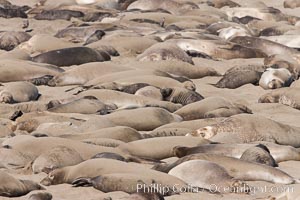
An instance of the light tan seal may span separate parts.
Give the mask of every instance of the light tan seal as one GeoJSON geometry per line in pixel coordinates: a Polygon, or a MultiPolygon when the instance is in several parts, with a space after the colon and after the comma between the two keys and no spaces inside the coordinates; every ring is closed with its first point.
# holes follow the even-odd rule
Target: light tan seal
{"type": "Polygon", "coordinates": [[[248,181],[265,181],[275,183],[287,184],[291,184],[299,182],[299,180],[292,177],[286,173],[276,168],[270,167],[270,166],[242,160],[235,158],[224,156],[212,154],[204,154],[201,153],[185,156],[170,164],[159,164],[153,167],[153,169],[164,172],[168,173],[172,169],[180,164],[190,160],[204,160],[212,162],[224,167],[228,174],[234,178],[241,180],[248,181]]]}
{"type": "Polygon", "coordinates": [[[288,87],[294,80],[294,79],[292,75],[288,69],[284,68],[275,69],[271,68],[268,68],[262,75],[259,81],[259,84],[262,88],[267,89],[275,89],[283,87],[288,87]]]}
{"type": "Polygon", "coordinates": [[[192,186],[201,188],[206,189],[213,193],[250,193],[250,187],[244,182],[238,180],[229,175],[225,168],[215,163],[209,161],[203,160],[191,160],[182,163],[178,165],[169,171],[168,174],[172,175],[184,181],[192,186]],[[198,172],[206,172],[204,174],[198,172]]]}
{"type": "Polygon", "coordinates": [[[12,82],[5,84],[5,85],[4,89],[0,92],[0,102],[5,103],[17,103],[24,102],[33,101],[37,100],[40,95],[37,87],[32,84],[33,83],[25,82],[12,82]]]}
{"type": "Polygon", "coordinates": [[[183,119],[184,120],[190,120],[206,118],[224,117],[228,117],[234,115],[242,113],[252,113],[250,109],[243,105],[236,103],[231,102],[223,98],[219,97],[209,97],[200,101],[189,104],[179,109],[175,112],[173,113],[180,115],[183,119]]]}

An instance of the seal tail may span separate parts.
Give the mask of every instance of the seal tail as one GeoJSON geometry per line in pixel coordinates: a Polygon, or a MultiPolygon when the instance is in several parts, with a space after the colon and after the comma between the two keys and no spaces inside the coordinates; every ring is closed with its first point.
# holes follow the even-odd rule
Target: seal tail
{"type": "Polygon", "coordinates": [[[220,88],[218,84],[207,83],[209,84],[207,85],[211,85],[217,88],[220,88]]]}
{"type": "Polygon", "coordinates": [[[94,185],[92,183],[92,182],[91,178],[85,177],[81,177],[76,179],[71,183],[73,187],[86,187],[94,185]]]}

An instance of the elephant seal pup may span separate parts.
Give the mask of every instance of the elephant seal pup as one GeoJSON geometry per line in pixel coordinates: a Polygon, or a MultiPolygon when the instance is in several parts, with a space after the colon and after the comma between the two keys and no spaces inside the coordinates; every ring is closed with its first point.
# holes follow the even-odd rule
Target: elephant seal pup
{"type": "Polygon", "coordinates": [[[27,200],[52,200],[52,194],[47,192],[38,192],[40,193],[31,194],[28,198],[27,200]]]}
{"type": "Polygon", "coordinates": [[[143,134],[145,138],[150,137],[159,137],[176,136],[184,136],[188,133],[191,132],[191,129],[187,128],[162,128],[160,129],[158,128],[148,133],[143,134]]]}
{"type": "Polygon", "coordinates": [[[163,96],[161,90],[159,88],[151,86],[147,86],[142,88],[141,88],[136,91],[135,94],[135,95],[144,96],[149,98],[153,98],[153,99],[161,101],[163,100],[163,96]]]}
{"type": "Polygon", "coordinates": [[[170,188],[172,188],[168,180],[163,180],[157,177],[153,179],[147,175],[139,174],[141,175],[130,173],[114,173],[110,174],[106,174],[98,176],[91,178],[79,178],[73,181],[72,185],[76,187],[81,186],[92,186],[96,189],[106,193],[108,192],[121,191],[125,192],[129,194],[139,193],[141,191],[146,191],[152,189],[151,192],[158,192],[162,195],[169,196],[177,193],[176,192],[175,189],[177,189],[175,185],[174,191],[170,188]],[[168,188],[169,191],[159,189],[154,187],[153,183],[158,184],[162,188],[168,188]]]}
{"type": "Polygon", "coordinates": [[[221,97],[209,97],[200,101],[186,105],[183,107],[174,112],[176,114],[180,116],[186,121],[186,120],[190,120],[208,118],[223,117],[227,117],[238,114],[243,113],[247,113],[251,114],[252,113],[250,109],[243,105],[236,103],[231,102],[221,97]]]}
{"type": "Polygon", "coordinates": [[[184,88],[174,87],[172,88],[165,88],[161,89],[161,93],[165,101],[170,101],[170,102],[182,104],[183,106],[189,104],[199,101],[203,100],[204,98],[204,97],[195,91],[192,91],[184,88]]]}
{"type": "Polygon", "coordinates": [[[292,75],[288,69],[284,68],[277,69],[269,68],[262,74],[262,75],[259,81],[259,84],[262,88],[267,89],[275,89],[283,87],[289,87],[293,81],[294,79],[292,75]]]}
{"type": "Polygon", "coordinates": [[[230,157],[239,158],[240,158],[245,151],[258,145],[263,145],[267,147],[270,151],[271,155],[274,159],[276,163],[285,161],[294,160],[298,160],[300,159],[300,155],[299,151],[295,148],[290,146],[274,144],[274,143],[260,141],[260,142],[240,144],[203,144],[198,146],[192,147],[188,147],[178,146],[174,147],[173,151],[174,155],[180,158],[185,156],[188,155],[200,153],[205,153],[221,155],[230,157]]]}
{"type": "Polygon", "coordinates": [[[274,167],[278,167],[277,163],[276,162],[270,153],[269,149],[264,145],[260,144],[259,145],[252,147],[251,147],[245,151],[242,155],[240,159],[242,160],[259,163],[268,165],[274,167]]]}
{"type": "Polygon", "coordinates": [[[191,57],[177,46],[177,45],[169,43],[157,43],[147,49],[141,54],[136,58],[140,61],[152,61],[171,60],[178,60],[190,63],[190,64],[194,64],[191,57]]]}
{"type": "Polygon", "coordinates": [[[239,71],[235,71],[227,73],[215,84],[212,84],[216,87],[220,88],[224,88],[235,89],[249,83],[256,85],[258,84],[261,77],[262,73],[257,71],[251,70],[243,70],[239,71]]]}
{"type": "Polygon", "coordinates": [[[238,36],[233,38],[229,41],[249,48],[256,49],[257,49],[263,52],[268,56],[276,54],[280,54],[289,55],[298,54],[298,51],[294,49],[278,43],[268,40],[260,38],[255,37],[243,36],[238,36]]]}
{"type": "Polygon", "coordinates": [[[68,134],[60,136],[60,137],[75,140],[81,140],[97,138],[108,138],[116,140],[119,140],[127,143],[133,141],[143,139],[143,135],[139,133],[139,132],[132,128],[124,126],[115,126],[113,127],[103,128],[98,130],[87,132],[83,132],[79,134],[68,134]]]}
{"type": "Polygon", "coordinates": [[[174,122],[177,122],[182,121],[182,118],[178,115],[171,113],[164,109],[160,108],[154,108],[148,107],[146,108],[142,108],[127,110],[123,110],[114,112],[108,115],[105,115],[106,120],[107,119],[116,125],[123,126],[127,126],[135,129],[139,131],[150,131],[162,125],[174,122]]]}
{"type": "Polygon", "coordinates": [[[52,112],[61,113],[72,113],[91,114],[96,114],[104,115],[110,113],[110,111],[116,109],[117,107],[113,105],[109,105],[105,104],[99,100],[95,97],[91,96],[86,96],[84,97],[65,104],[59,104],[49,108],[49,106],[51,103],[51,101],[48,105],[48,111],[52,112]]]}
{"type": "MultiPolygon", "coordinates": [[[[289,106],[291,107],[299,110],[300,108],[300,97],[299,93],[300,89],[296,87],[295,88],[291,87],[293,88],[281,88],[270,92],[266,94],[261,96],[258,101],[260,103],[278,103],[289,106]]],[[[298,81],[294,82],[297,83],[298,81]]]]}
{"type": "Polygon", "coordinates": [[[8,51],[12,50],[17,46],[23,42],[24,42],[30,39],[31,37],[32,36],[25,32],[7,31],[2,31],[4,32],[0,32],[0,49],[2,49],[8,51]]]}
{"type": "Polygon", "coordinates": [[[63,167],[68,166],[75,165],[79,163],[84,161],[80,155],[76,150],[69,148],[65,146],[59,145],[48,151],[43,153],[38,157],[35,160],[32,165],[32,169],[33,173],[48,172],[53,170],[54,169],[63,167]]]}
{"type": "Polygon", "coordinates": [[[30,192],[36,190],[41,190],[44,188],[43,187],[36,183],[32,181],[28,180],[21,180],[17,179],[6,173],[2,171],[0,171],[0,177],[1,181],[0,186],[0,196],[7,197],[17,197],[25,195],[30,192]]]}
{"type": "Polygon", "coordinates": [[[106,104],[114,104],[120,109],[140,108],[145,107],[158,107],[163,108],[171,112],[173,112],[177,110],[182,107],[182,105],[164,101],[159,101],[148,97],[140,96],[129,94],[122,92],[110,90],[103,89],[99,90],[95,89],[91,89],[83,92],[77,95],[81,97],[86,96],[93,96],[100,100],[101,101],[106,104]]]}
{"type": "MultiPolygon", "coordinates": [[[[136,177],[142,177],[146,179],[156,180],[157,182],[161,182],[165,185],[172,185],[176,184],[176,187],[183,187],[187,184],[177,178],[170,175],[153,170],[139,164],[135,163],[128,163],[116,160],[110,159],[101,158],[97,159],[91,159],[83,162],[76,165],[62,168],[51,171],[41,182],[45,186],[67,183],[71,184],[79,178],[85,177],[86,178],[92,178],[98,176],[102,176],[108,174],[113,174],[117,173],[126,176],[126,174],[131,174],[136,177]]],[[[106,186],[114,188],[114,184],[110,184],[106,186]]],[[[118,181],[124,187],[128,186],[122,183],[122,181],[118,181]]]]}
{"type": "Polygon", "coordinates": [[[197,130],[187,135],[198,136],[211,140],[215,142],[228,143],[246,143],[258,141],[265,141],[283,145],[289,145],[295,147],[300,147],[300,130],[299,128],[280,123],[264,117],[253,114],[251,115],[243,114],[232,116],[216,124],[209,126],[204,127],[197,130]],[[284,132],[284,135],[281,133],[284,132]]]}
{"type": "Polygon", "coordinates": [[[17,103],[24,102],[33,101],[37,100],[40,95],[37,87],[32,84],[33,83],[25,82],[12,82],[5,84],[5,85],[4,89],[0,92],[0,102],[5,103],[17,103]]]}
{"type": "Polygon", "coordinates": [[[284,0],[283,4],[284,8],[295,8],[300,7],[300,1],[298,0],[284,0]]]}
{"type": "Polygon", "coordinates": [[[33,57],[32,56],[32,61],[40,63],[45,63],[52,64],[58,66],[63,66],[80,65],[85,63],[94,62],[101,62],[111,60],[110,55],[103,51],[97,51],[87,47],[72,47],[70,48],[59,49],[55,50],[46,52],[33,57]]]}
{"type": "Polygon", "coordinates": [[[273,183],[290,184],[299,182],[299,180],[292,177],[286,173],[276,168],[271,167],[267,165],[251,162],[246,161],[235,158],[224,156],[212,154],[206,154],[201,153],[197,154],[194,154],[183,157],[174,162],[170,164],[164,163],[155,165],[152,169],[153,169],[167,173],[172,169],[177,166],[187,161],[194,160],[204,160],[212,162],[217,164],[222,167],[224,167],[230,176],[236,179],[244,181],[265,181],[273,183]]]}
{"type": "Polygon", "coordinates": [[[171,157],[173,156],[173,148],[176,146],[184,144],[187,146],[191,147],[197,145],[205,144],[209,144],[211,142],[202,138],[199,140],[195,140],[195,138],[191,138],[187,139],[189,137],[181,136],[171,136],[167,137],[163,137],[149,138],[135,141],[123,144],[117,148],[123,152],[128,153],[131,155],[146,158],[159,160],[171,157]],[[156,148],[152,148],[154,145],[156,148]]]}
{"type": "Polygon", "coordinates": [[[215,163],[209,161],[203,160],[191,160],[182,163],[178,165],[169,171],[168,174],[172,175],[184,181],[192,186],[210,190],[212,189],[212,186],[216,186],[222,190],[216,192],[225,193],[250,193],[250,187],[246,183],[236,179],[229,175],[225,168],[215,163]],[[205,172],[205,174],[198,172],[205,172]],[[229,188],[226,191],[225,188],[229,188]]]}

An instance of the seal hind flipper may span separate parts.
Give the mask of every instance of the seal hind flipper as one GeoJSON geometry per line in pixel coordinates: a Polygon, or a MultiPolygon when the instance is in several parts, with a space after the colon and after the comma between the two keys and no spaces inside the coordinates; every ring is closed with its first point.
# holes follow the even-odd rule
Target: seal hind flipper
{"type": "Polygon", "coordinates": [[[46,75],[36,78],[31,79],[27,82],[29,82],[33,84],[38,86],[41,85],[50,85],[48,84],[50,80],[52,80],[54,76],[50,75],[46,75]]]}

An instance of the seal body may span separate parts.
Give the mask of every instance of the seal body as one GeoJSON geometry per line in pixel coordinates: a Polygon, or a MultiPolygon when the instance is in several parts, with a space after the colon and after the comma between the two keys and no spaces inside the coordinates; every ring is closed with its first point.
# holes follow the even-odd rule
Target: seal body
{"type": "Polygon", "coordinates": [[[268,68],[262,75],[259,81],[259,84],[262,88],[267,89],[274,89],[282,87],[287,87],[292,83],[293,79],[292,75],[289,70],[288,70],[284,68],[278,69],[268,68]]]}

